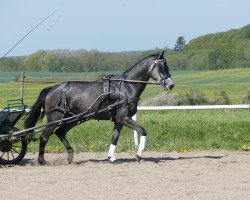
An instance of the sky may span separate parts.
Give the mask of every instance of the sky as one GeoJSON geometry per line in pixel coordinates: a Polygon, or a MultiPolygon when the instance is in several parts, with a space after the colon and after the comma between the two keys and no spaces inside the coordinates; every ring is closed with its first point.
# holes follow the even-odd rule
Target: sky
{"type": "Polygon", "coordinates": [[[42,49],[47,50],[62,49],[77,50],[81,49],[90,50],[94,49],[106,52],[114,52],[144,50],[159,48],[173,48],[176,41],[179,36],[184,36],[187,43],[192,39],[202,35],[230,30],[240,28],[250,23],[250,0],[87,0],[1,0],[0,3],[0,58],[9,50],[36,25],[56,10],[57,11],[53,14],[33,31],[8,54],[8,56],[17,56],[28,55],[42,49]]]}

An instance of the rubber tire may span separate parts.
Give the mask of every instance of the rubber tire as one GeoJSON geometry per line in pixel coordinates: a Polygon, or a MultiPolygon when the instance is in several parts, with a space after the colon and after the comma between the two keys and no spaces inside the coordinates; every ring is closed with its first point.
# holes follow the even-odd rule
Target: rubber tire
{"type": "MultiPolygon", "coordinates": [[[[19,155],[13,159],[11,160],[7,160],[0,158],[0,164],[5,165],[18,164],[24,157],[27,151],[27,141],[25,140],[21,140],[21,150],[19,155]]],[[[18,130],[15,126],[13,129],[13,131],[19,131],[19,128],[18,130]]]]}

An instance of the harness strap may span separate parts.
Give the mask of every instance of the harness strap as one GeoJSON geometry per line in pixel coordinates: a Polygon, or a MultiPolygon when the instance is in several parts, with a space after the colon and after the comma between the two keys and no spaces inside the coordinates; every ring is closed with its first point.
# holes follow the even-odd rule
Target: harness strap
{"type": "Polygon", "coordinates": [[[62,90],[62,92],[59,99],[58,98],[57,107],[50,110],[46,112],[46,115],[51,112],[56,111],[61,112],[62,114],[62,118],[64,118],[65,114],[75,115],[75,114],[71,112],[69,107],[68,104],[66,94],[66,92],[68,88],[68,81],[65,85],[65,86],[62,90]],[[60,107],[62,103],[63,103],[63,109],[60,108],[60,107]],[[63,97],[65,98],[64,101],[65,102],[62,102],[63,97]]]}
{"type": "Polygon", "coordinates": [[[113,122],[115,119],[115,115],[113,111],[113,107],[111,110],[110,107],[110,106],[112,103],[109,97],[110,91],[110,81],[111,75],[110,75],[103,77],[103,92],[106,97],[107,103],[108,101],[108,105],[110,118],[113,122]]]}
{"type": "Polygon", "coordinates": [[[110,77],[112,76],[109,75],[105,77],[103,77],[103,93],[105,94],[109,93],[110,89],[110,77]]]}
{"type": "Polygon", "coordinates": [[[137,97],[133,97],[135,98],[128,98],[127,102],[128,104],[133,103],[139,103],[137,102],[141,99],[137,97]]]}

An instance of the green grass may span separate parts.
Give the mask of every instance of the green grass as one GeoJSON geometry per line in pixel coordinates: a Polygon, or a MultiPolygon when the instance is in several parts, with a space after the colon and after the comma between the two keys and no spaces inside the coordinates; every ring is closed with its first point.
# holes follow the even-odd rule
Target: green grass
{"type": "MultiPolygon", "coordinates": [[[[242,150],[246,147],[250,147],[250,112],[246,109],[233,109],[231,110],[177,110],[165,111],[139,111],[137,117],[138,117],[138,121],[147,131],[147,151],[180,151],[203,150],[242,150]]],[[[91,151],[94,152],[107,151],[110,144],[113,127],[113,123],[109,121],[88,121],[73,128],[67,135],[67,137],[74,149],[78,152],[87,152],[91,151]]],[[[132,130],[125,127],[122,131],[121,134],[118,145],[118,152],[125,151],[134,151],[133,132],[132,130]]],[[[66,152],[64,147],[56,136],[53,134],[47,146],[47,151],[54,152],[66,152]]],[[[36,152],[38,151],[38,142],[33,142],[29,144],[29,151],[36,152]]],[[[22,124],[18,125],[22,130],[22,124]]]]}

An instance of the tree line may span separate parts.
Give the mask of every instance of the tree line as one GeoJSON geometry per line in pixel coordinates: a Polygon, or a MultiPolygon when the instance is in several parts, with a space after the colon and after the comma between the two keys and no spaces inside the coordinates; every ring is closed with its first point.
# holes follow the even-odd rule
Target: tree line
{"type": "Polygon", "coordinates": [[[33,71],[56,72],[77,72],[100,71],[118,71],[125,70],[134,65],[139,60],[148,55],[156,51],[149,51],[120,52],[118,53],[114,52],[114,53],[101,52],[97,50],[93,50],[89,51],[83,50],[71,51],[66,49],[64,50],[54,50],[50,51],[40,50],[30,55],[22,57],[13,57],[3,58],[0,62],[0,71],[33,71]]]}
{"type": "Polygon", "coordinates": [[[190,41],[185,47],[183,51],[178,51],[174,54],[171,55],[171,66],[173,66],[177,69],[192,70],[212,70],[232,68],[250,68],[250,24],[239,29],[234,29],[224,32],[217,33],[213,34],[208,34],[197,38],[190,41]]]}
{"type": "MultiPolygon", "coordinates": [[[[167,49],[166,57],[169,67],[173,70],[212,70],[230,68],[237,68],[250,67],[250,24],[240,29],[235,29],[219,33],[205,35],[192,40],[186,45],[184,36],[179,36],[173,49],[167,49]]],[[[61,72],[77,72],[100,71],[122,71],[127,69],[145,57],[153,53],[160,52],[162,49],[157,48],[152,50],[144,51],[112,52],[101,52],[97,50],[85,51],[87,50],[80,50],[72,51],[65,49],[54,50],[50,51],[40,50],[28,56],[16,57],[8,57],[0,60],[0,71],[28,71],[61,72]]]]}

